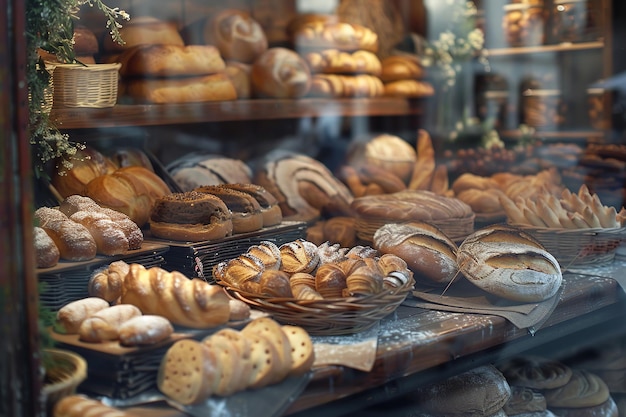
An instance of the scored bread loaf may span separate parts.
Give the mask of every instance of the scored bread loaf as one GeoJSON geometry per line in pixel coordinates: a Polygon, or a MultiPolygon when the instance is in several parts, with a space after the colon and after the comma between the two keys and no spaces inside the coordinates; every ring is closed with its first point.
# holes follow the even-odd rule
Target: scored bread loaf
{"type": "Polygon", "coordinates": [[[174,324],[194,328],[205,328],[214,327],[227,322],[230,314],[229,297],[221,286],[210,284],[202,279],[190,279],[178,271],[169,272],[157,267],[146,268],[139,264],[131,264],[129,271],[124,281],[121,303],[135,305],[145,314],[154,314],[164,316],[174,324]]]}
{"type": "Polygon", "coordinates": [[[80,340],[87,342],[101,342],[118,339],[120,326],[125,322],[135,317],[141,316],[142,312],[136,306],[128,304],[119,304],[101,310],[91,315],[82,322],[79,328],[78,332],[80,340]]]}
{"type": "Polygon", "coordinates": [[[512,301],[529,302],[540,302],[550,298],[556,294],[562,284],[562,273],[558,261],[534,238],[518,229],[504,225],[492,225],[479,230],[467,237],[460,245],[457,254],[457,263],[460,270],[470,282],[487,292],[512,301]]]}
{"type": "Polygon", "coordinates": [[[264,52],[253,62],[251,70],[251,83],[254,95],[258,97],[273,98],[298,98],[304,96],[309,90],[311,82],[311,74],[308,66],[302,57],[292,50],[281,47],[271,47],[264,52]]]}
{"type": "Polygon", "coordinates": [[[40,207],[34,213],[34,218],[42,228],[54,242],[59,251],[61,259],[72,261],[81,261],[93,259],[96,255],[97,251],[96,241],[87,228],[81,224],[72,220],[59,210],[47,207],[40,207]]]}
{"type": "Polygon", "coordinates": [[[416,278],[421,278],[422,282],[434,285],[446,285],[454,279],[458,271],[457,260],[457,245],[435,226],[424,222],[410,222],[406,223],[392,223],[384,225],[375,232],[373,238],[373,247],[385,254],[393,254],[403,259],[416,278]]]}

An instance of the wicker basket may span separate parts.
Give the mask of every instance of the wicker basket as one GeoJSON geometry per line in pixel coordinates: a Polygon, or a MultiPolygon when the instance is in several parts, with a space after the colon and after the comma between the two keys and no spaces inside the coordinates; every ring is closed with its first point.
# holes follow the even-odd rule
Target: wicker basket
{"type": "Polygon", "coordinates": [[[244,292],[238,289],[234,289],[224,282],[218,281],[234,297],[248,304],[253,308],[270,313],[277,321],[287,324],[297,325],[305,329],[312,335],[337,335],[357,333],[368,329],[375,325],[379,320],[393,312],[404,300],[414,286],[414,280],[410,279],[405,285],[393,290],[386,290],[380,293],[361,297],[338,298],[319,300],[300,300],[292,298],[272,298],[244,292]]]}
{"type": "Polygon", "coordinates": [[[626,239],[626,228],[605,228],[571,229],[539,228],[513,224],[515,226],[534,237],[558,260],[562,268],[577,266],[596,265],[610,262],[614,259],[617,247],[626,239]]]}
{"type": "Polygon", "coordinates": [[[118,91],[118,83],[120,63],[112,64],[93,64],[89,65],[73,64],[60,64],[55,67],[53,74],[54,95],[53,108],[103,108],[112,107],[116,104],[118,91]]]}
{"type": "Polygon", "coordinates": [[[42,390],[46,400],[46,405],[50,416],[52,410],[57,402],[64,397],[75,393],[77,388],[87,377],[87,362],[83,357],[73,352],[66,350],[49,348],[44,351],[44,354],[50,355],[51,362],[57,366],[53,367],[48,366],[46,369],[46,381],[42,390]]]}

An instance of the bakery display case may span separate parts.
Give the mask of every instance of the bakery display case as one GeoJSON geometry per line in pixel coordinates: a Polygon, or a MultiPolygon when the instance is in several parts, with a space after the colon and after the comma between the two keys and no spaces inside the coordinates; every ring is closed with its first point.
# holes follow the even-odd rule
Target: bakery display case
{"type": "Polygon", "coordinates": [[[117,28],[124,42],[117,42],[100,9],[78,7],[73,46],[78,63],[63,63],[63,56],[36,52],[51,75],[40,112],[58,130],[57,147],[78,143],[70,165],[41,159],[38,138],[28,136],[27,95],[9,86],[22,80],[28,42],[15,33],[28,26],[21,3],[11,0],[10,33],[2,36],[1,53],[14,59],[4,79],[3,124],[7,196],[3,200],[8,240],[3,241],[3,284],[7,289],[8,346],[3,382],[18,378],[23,388],[4,393],[7,415],[43,415],[38,372],[38,309],[52,310],[57,320],[43,332],[58,346],[81,355],[88,363],[87,377],[74,392],[55,403],[47,415],[79,415],[84,411],[167,417],[215,415],[224,410],[230,415],[302,416],[515,415],[532,412],[550,416],[625,415],[626,338],[621,321],[626,309],[624,175],[625,154],[619,75],[626,65],[620,58],[620,23],[626,12],[618,2],[607,0],[450,1],[449,12],[437,1],[303,0],[171,1],[115,0],[110,6],[131,16],[117,28]],[[75,82],[61,74],[66,65],[94,74],[98,68],[117,71],[113,88],[101,86],[95,78],[75,82]],[[84,90],[113,96],[113,102],[67,101],[65,94],[84,90]],[[451,18],[471,25],[449,29],[451,18]]]}

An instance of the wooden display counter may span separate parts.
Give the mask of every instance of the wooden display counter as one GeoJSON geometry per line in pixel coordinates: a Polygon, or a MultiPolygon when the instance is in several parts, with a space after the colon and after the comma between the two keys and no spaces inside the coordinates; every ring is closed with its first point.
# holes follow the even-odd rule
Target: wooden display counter
{"type": "MultiPolygon", "coordinates": [[[[397,397],[420,386],[464,371],[486,363],[493,363],[527,350],[556,345],[560,350],[578,348],[616,336],[624,330],[620,322],[626,311],[626,296],[616,280],[607,277],[566,272],[560,302],[546,322],[532,334],[526,329],[519,329],[500,316],[454,313],[403,306],[382,321],[379,330],[375,363],[370,373],[339,366],[316,367],[312,380],[304,391],[291,405],[286,414],[302,416],[337,416],[397,397]]],[[[141,415],[181,417],[183,414],[161,403],[130,408],[141,415]]],[[[557,354],[557,348],[551,348],[550,353],[557,354]]]]}

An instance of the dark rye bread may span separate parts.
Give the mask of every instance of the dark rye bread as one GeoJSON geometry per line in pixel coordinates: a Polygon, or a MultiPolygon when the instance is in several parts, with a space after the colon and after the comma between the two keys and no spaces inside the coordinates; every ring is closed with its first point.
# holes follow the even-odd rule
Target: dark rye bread
{"type": "Polygon", "coordinates": [[[201,193],[213,195],[221,199],[232,213],[233,233],[242,233],[251,232],[259,230],[263,227],[263,217],[261,211],[261,206],[255,198],[249,194],[219,185],[208,185],[196,188],[194,191],[201,193]]]}
{"type": "Polygon", "coordinates": [[[281,223],[283,216],[277,198],[261,185],[249,183],[236,183],[232,184],[223,184],[223,187],[233,190],[245,193],[256,199],[260,206],[263,217],[263,225],[264,227],[276,225],[281,223]]]}
{"type": "Polygon", "coordinates": [[[166,239],[189,241],[211,240],[221,238],[229,235],[233,232],[232,214],[223,201],[218,197],[208,194],[191,191],[182,193],[173,193],[156,200],[151,213],[150,222],[150,229],[153,236],[166,239]]]}

